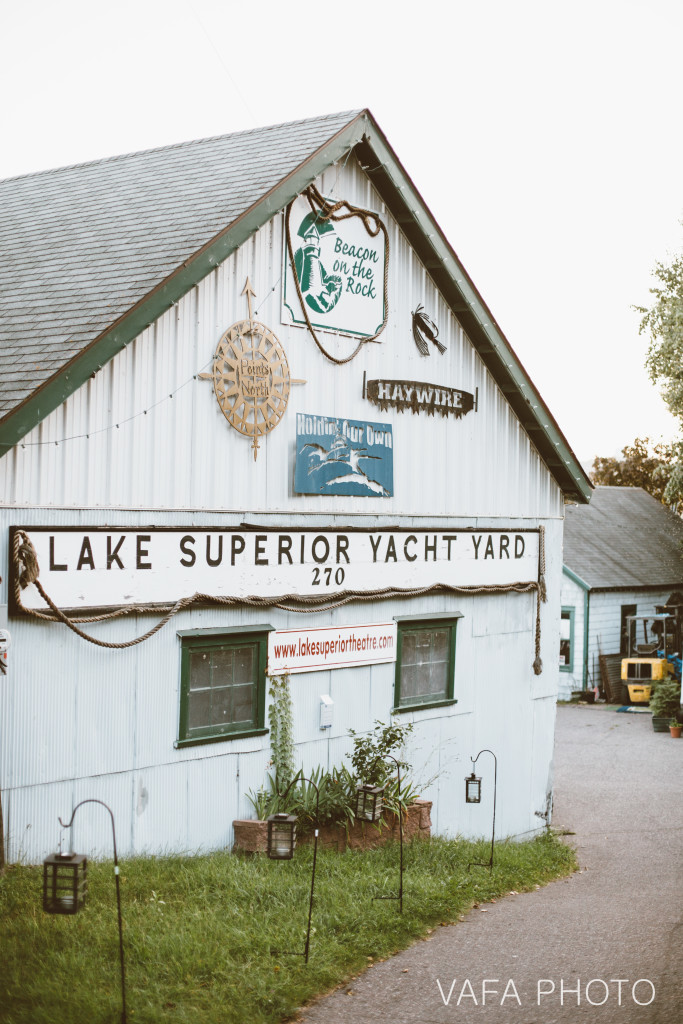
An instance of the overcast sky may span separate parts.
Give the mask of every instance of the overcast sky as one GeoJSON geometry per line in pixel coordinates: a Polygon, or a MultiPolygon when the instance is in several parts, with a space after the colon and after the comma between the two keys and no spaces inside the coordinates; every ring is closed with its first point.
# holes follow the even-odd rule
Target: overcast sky
{"type": "Polygon", "coordinates": [[[362,0],[306,6],[264,0],[248,3],[225,0],[121,0],[108,6],[74,0],[1,1],[3,47],[0,62],[0,178],[326,113],[369,106],[581,460],[615,453],[637,436],[672,439],[678,428],[643,369],[647,345],[632,305],[647,305],[653,265],[683,248],[683,144],[680,73],[683,3],[677,0],[456,0],[407,4],[362,0]]]}

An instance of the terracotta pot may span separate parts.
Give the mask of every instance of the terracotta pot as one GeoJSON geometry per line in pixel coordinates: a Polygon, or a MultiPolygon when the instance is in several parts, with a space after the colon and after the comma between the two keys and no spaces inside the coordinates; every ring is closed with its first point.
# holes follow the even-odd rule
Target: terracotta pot
{"type": "Polygon", "coordinates": [[[683,729],[683,725],[676,726],[669,726],[670,731],[672,738],[680,738],[682,729],[683,729]]]}

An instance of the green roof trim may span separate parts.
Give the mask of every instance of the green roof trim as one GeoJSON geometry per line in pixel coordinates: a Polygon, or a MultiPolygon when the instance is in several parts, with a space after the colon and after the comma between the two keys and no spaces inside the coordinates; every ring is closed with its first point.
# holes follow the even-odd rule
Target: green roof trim
{"type": "Polygon", "coordinates": [[[563,572],[568,578],[574,582],[584,590],[588,592],[591,588],[581,577],[565,565],[563,565],[563,572]]]}

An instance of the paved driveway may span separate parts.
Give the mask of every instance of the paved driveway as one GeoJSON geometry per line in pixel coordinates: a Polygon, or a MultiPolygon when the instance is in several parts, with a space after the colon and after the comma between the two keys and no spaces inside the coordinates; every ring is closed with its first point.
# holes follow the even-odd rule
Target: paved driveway
{"type": "Polygon", "coordinates": [[[573,830],[582,871],[537,891],[487,905],[487,913],[473,909],[462,924],[438,929],[431,938],[370,969],[353,983],[353,996],[346,993],[347,986],[318,1001],[300,1017],[308,1024],[557,1024],[681,1024],[683,1015],[683,740],[653,732],[649,714],[621,714],[602,706],[558,707],[556,736],[554,825],[573,830]],[[477,1000],[458,998],[467,980],[477,1000]],[[489,993],[483,1006],[482,985],[486,978],[489,993]]]}

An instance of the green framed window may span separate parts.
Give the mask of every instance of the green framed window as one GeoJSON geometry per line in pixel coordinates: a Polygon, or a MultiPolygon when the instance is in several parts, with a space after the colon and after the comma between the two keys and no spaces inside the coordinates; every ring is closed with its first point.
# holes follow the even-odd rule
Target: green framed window
{"type": "Polygon", "coordinates": [[[560,642],[559,661],[560,671],[573,672],[574,654],[574,623],[575,609],[572,607],[564,607],[561,609],[560,632],[560,642]]]}
{"type": "Polygon", "coordinates": [[[264,723],[268,627],[251,627],[237,630],[199,630],[179,632],[181,643],[181,668],[179,734],[177,746],[209,742],[265,732],[264,723]]]}
{"type": "Polygon", "coordinates": [[[399,711],[454,703],[454,688],[457,622],[461,614],[434,617],[416,616],[398,620],[397,641],[397,654],[394,697],[394,710],[399,711]]]}

